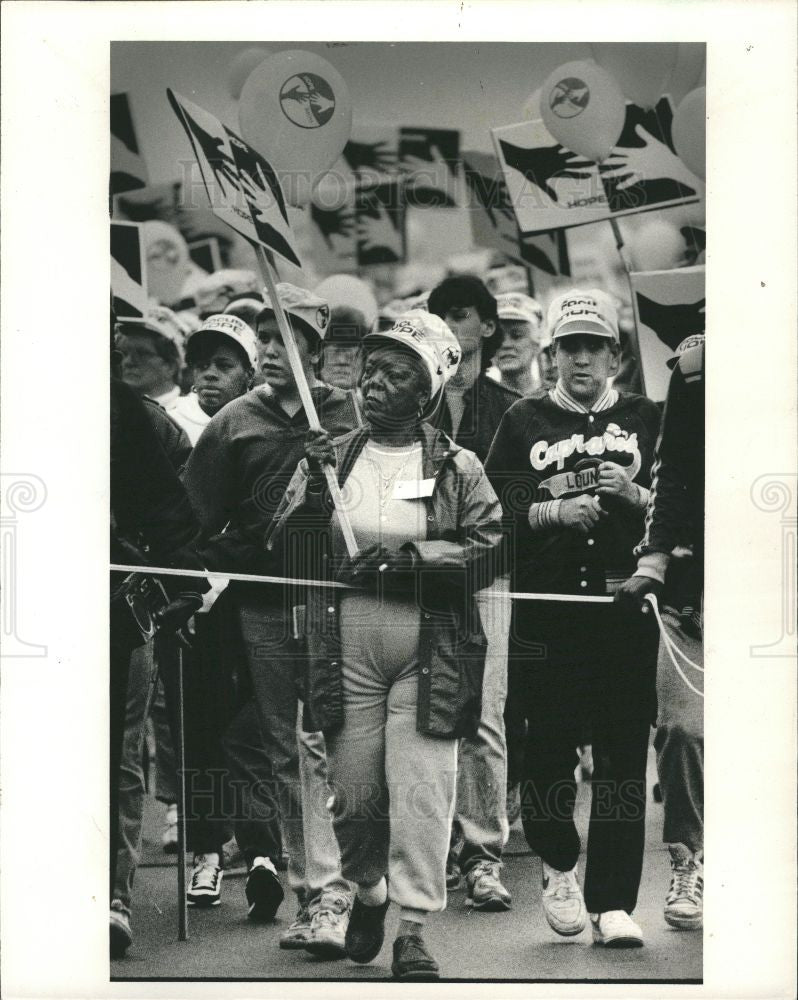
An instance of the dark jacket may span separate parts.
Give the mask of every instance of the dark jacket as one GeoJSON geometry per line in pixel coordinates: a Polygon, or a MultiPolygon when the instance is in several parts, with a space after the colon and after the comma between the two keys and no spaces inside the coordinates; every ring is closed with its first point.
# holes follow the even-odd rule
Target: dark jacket
{"type": "MultiPolygon", "coordinates": [[[[464,410],[455,440],[458,445],[471,451],[484,463],[494,437],[504,413],[521,397],[516,391],[493,380],[483,373],[479,375],[473,385],[464,395],[464,410]]],[[[452,421],[445,398],[431,423],[452,437],[452,421]]]]}
{"type": "Polygon", "coordinates": [[[608,576],[617,579],[630,575],[637,566],[632,552],[643,530],[643,510],[602,502],[609,514],[586,536],[571,529],[555,527],[534,533],[528,521],[530,504],[594,491],[595,486],[593,466],[605,460],[625,466],[634,482],[647,488],[660,417],[657,405],[643,396],[621,393],[615,405],[591,414],[569,411],[557,405],[547,395],[519,400],[503,417],[485,467],[503,507],[508,541],[507,554],[513,574],[513,590],[591,595],[604,595],[608,576]]]}
{"type": "MultiPolygon", "coordinates": [[[[444,433],[422,424],[423,478],[435,480],[431,497],[423,498],[427,513],[427,538],[412,546],[416,566],[401,584],[404,596],[415,595],[421,609],[420,658],[417,715],[417,731],[434,737],[455,738],[475,734],[479,722],[486,641],[473,593],[491,584],[495,571],[495,558],[501,538],[501,507],[477,457],[453,443],[444,433]]],[[[339,615],[340,589],[313,587],[306,591],[306,632],[307,653],[304,684],[306,728],[323,730],[328,735],[338,729],[344,720],[339,615]]],[[[292,547],[291,534],[311,530],[315,519],[321,528],[329,526],[329,503],[319,494],[314,494],[304,461],[300,465],[277,514],[267,544],[272,551],[292,547]]],[[[344,484],[370,433],[363,427],[335,440],[339,483],[344,484]]],[[[329,582],[335,574],[334,558],[327,558],[324,576],[329,582]]]]}

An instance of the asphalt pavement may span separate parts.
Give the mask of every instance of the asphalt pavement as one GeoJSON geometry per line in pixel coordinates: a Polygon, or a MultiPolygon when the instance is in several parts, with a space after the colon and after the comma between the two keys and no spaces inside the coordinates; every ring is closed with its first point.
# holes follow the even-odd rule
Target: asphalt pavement
{"type": "MultiPolygon", "coordinates": [[[[589,927],[577,938],[561,938],[548,928],[540,906],[540,861],[528,851],[520,826],[513,828],[506,853],[503,880],[514,898],[511,912],[479,913],[467,908],[465,891],[450,893],[447,910],[431,917],[424,934],[428,947],[439,963],[444,980],[611,982],[700,982],[702,974],[702,933],[678,932],[665,925],[661,912],[669,881],[669,858],[661,839],[662,807],[652,802],[649,791],[646,855],[638,906],[634,916],[645,934],[644,948],[611,951],[592,944],[589,927]]],[[[143,863],[137,874],[132,916],[134,943],[125,958],[111,963],[112,980],[321,980],[358,981],[390,978],[391,942],[399,916],[392,906],[386,922],[386,943],[375,961],[364,967],[346,960],[321,962],[304,952],[284,951],[278,948],[279,935],[295,915],[295,904],[289,891],[272,925],[253,925],[247,922],[243,871],[224,873],[222,905],[212,910],[189,910],[189,940],[177,941],[176,864],[161,853],[159,841],[164,807],[148,798],[146,812],[143,863]]],[[[586,787],[580,788],[577,810],[579,830],[586,830],[588,800],[586,787]]],[[[653,766],[649,768],[650,785],[655,780],[653,766]]]]}

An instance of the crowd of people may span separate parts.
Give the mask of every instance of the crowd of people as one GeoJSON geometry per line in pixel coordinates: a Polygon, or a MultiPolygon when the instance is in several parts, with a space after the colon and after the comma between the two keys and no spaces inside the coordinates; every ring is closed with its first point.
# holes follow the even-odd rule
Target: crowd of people
{"type": "Polygon", "coordinates": [[[391,970],[398,980],[435,980],[442,974],[424,939],[424,925],[461,888],[474,911],[511,911],[513,899],[502,878],[502,855],[515,817],[542,864],[541,907],[552,931],[568,937],[589,929],[598,946],[642,946],[645,935],[633,918],[644,860],[647,758],[652,726],[673,878],[663,889],[665,921],[685,931],[702,927],[703,829],[703,717],[701,696],[684,683],[671,651],[701,661],[703,573],[703,337],[690,337],[677,351],[665,409],[643,396],[614,299],[604,290],[569,288],[544,307],[522,289],[492,293],[481,276],[455,273],[407,298],[385,302],[373,324],[357,309],[286,282],[276,287],[322,429],[312,430],[273,303],[252,274],[222,271],[197,290],[193,311],[154,306],[144,322],[112,322],[111,466],[112,563],[180,569],[185,575],[112,574],[111,661],[111,953],[122,957],[133,941],[130,898],[141,849],[144,732],[158,677],[165,691],[166,732],[177,733],[181,660],[182,688],[190,907],[219,907],[233,840],[247,867],[245,891],[250,921],[272,922],[290,889],[295,901],[278,945],[324,958],[370,963],[383,948],[387,908],[400,909],[391,970]],[[577,763],[592,771],[592,798],[583,880],[574,811],[577,763]],[[325,468],[333,468],[343,502],[332,501],[325,468]],[[354,554],[346,544],[347,520],[358,545],[354,554]]]}

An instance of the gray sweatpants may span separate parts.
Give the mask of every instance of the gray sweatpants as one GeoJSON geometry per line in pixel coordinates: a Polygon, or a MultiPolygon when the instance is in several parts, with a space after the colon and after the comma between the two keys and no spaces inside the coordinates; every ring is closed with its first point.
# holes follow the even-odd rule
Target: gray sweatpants
{"type": "Polygon", "coordinates": [[[376,602],[374,615],[368,609],[369,598],[344,598],[341,608],[341,632],[343,651],[344,722],[340,730],[327,740],[328,780],[334,792],[333,826],[341,851],[342,875],[351,881],[366,886],[375,884],[387,873],[389,898],[403,909],[430,912],[442,911],[446,904],[445,868],[455,796],[457,765],[457,741],[433,738],[419,733],[416,728],[418,671],[418,607],[394,602],[376,602]]]}

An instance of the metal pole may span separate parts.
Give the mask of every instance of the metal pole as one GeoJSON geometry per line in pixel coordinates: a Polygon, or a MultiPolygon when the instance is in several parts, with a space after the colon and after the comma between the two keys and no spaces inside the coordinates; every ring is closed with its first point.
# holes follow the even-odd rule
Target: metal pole
{"type": "Polygon", "coordinates": [[[626,274],[633,315],[633,324],[634,334],[632,340],[632,347],[636,355],[643,394],[645,394],[645,382],[639,344],[639,338],[637,322],[637,312],[634,289],[631,278],[631,264],[620,229],[617,219],[611,215],[609,220],[615,237],[616,246],[626,274]]]}
{"type": "MultiPolygon", "coordinates": [[[[263,277],[281,333],[298,391],[311,429],[320,430],[321,426],[298,352],[292,328],[278,296],[272,270],[263,247],[259,244],[254,244],[263,277]]],[[[359,550],[343,500],[333,466],[325,464],[323,470],[338,517],[340,527],[351,559],[359,550]]]]}
{"type": "Polygon", "coordinates": [[[182,942],[188,939],[188,921],[186,887],[186,856],[187,852],[186,833],[186,821],[185,750],[183,669],[183,652],[181,646],[177,644],[177,743],[178,813],[178,852],[177,856],[178,872],[177,884],[178,888],[178,940],[182,942]]]}

